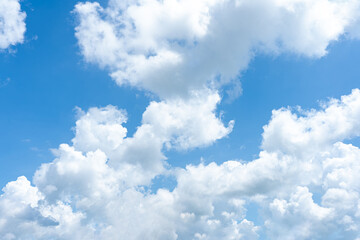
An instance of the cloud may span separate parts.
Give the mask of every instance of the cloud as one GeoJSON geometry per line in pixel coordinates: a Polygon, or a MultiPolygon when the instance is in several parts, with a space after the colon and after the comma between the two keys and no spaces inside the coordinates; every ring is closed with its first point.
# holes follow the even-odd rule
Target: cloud
{"type": "Polygon", "coordinates": [[[119,85],[130,85],[153,92],[163,98],[170,98],[175,95],[184,97],[191,91],[207,87],[217,87],[233,82],[238,89],[239,85],[236,81],[240,73],[246,69],[250,60],[258,53],[277,54],[287,52],[308,57],[321,57],[326,54],[329,43],[338,40],[342,35],[357,36],[355,27],[359,18],[359,2],[355,0],[336,1],[322,0],[318,1],[302,0],[291,1],[285,0],[257,0],[253,1],[235,0],[203,0],[194,2],[189,0],[173,0],[161,1],[153,0],[131,1],[110,0],[107,7],[103,7],[97,2],[78,3],[74,10],[80,22],[76,28],[76,35],[82,54],[87,62],[95,63],[109,70],[112,77],[119,85]]]}
{"type": "MultiPolygon", "coordinates": [[[[85,60],[107,68],[118,85],[127,84],[158,94],[160,100],[150,102],[142,116],[142,121],[133,136],[127,136],[126,111],[110,105],[102,108],[79,109],[71,144],[62,144],[54,151],[55,159],[51,162],[42,164],[35,173],[32,183],[23,176],[6,185],[0,198],[0,238],[7,239],[175,239],[259,239],[264,235],[271,239],[360,239],[360,201],[359,194],[360,148],[349,143],[360,134],[360,90],[354,89],[351,94],[324,103],[317,109],[308,110],[284,108],[273,111],[271,119],[264,129],[259,157],[249,162],[222,159],[208,164],[189,164],[184,168],[174,168],[167,162],[166,153],[169,149],[184,150],[207,146],[229,135],[234,127],[234,120],[225,124],[215,110],[221,99],[219,92],[222,85],[234,81],[256,53],[280,54],[286,52],[311,57],[320,57],[326,55],[328,44],[342,36],[357,37],[354,25],[358,20],[359,1],[348,1],[273,0],[269,1],[217,0],[198,1],[182,0],[157,1],[153,0],[131,1],[111,0],[105,9],[95,2],[78,3],[74,11],[80,20],[75,33],[85,60]],[[161,188],[152,191],[152,185],[157,177],[176,179],[175,187],[171,189],[161,188]],[[254,206],[262,220],[255,221],[251,213],[254,206]]],[[[241,92],[240,83],[233,82],[236,88],[232,94],[241,92]]]]}
{"type": "Polygon", "coordinates": [[[204,91],[200,92],[194,92],[191,98],[186,100],[180,99],[175,99],[158,102],[151,102],[147,108],[143,115],[143,125],[152,125],[154,133],[161,135],[166,142],[168,147],[174,147],[180,149],[185,149],[208,145],[212,143],[216,140],[220,139],[228,135],[232,130],[234,124],[233,120],[228,123],[228,127],[225,127],[219,118],[215,114],[216,107],[220,100],[219,94],[215,92],[204,91]]]}
{"type": "Polygon", "coordinates": [[[269,151],[276,149],[288,154],[292,153],[297,155],[319,150],[329,145],[329,142],[336,140],[342,140],[360,135],[360,123],[356,120],[360,118],[360,110],[359,103],[360,93],[358,89],[354,89],[351,95],[344,96],[339,100],[333,99],[324,105],[322,111],[301,111],[302,116],[295,115],[288,109],[282,109],[273,111],[272,116],[272,120],[269,125],[264,127],[263,142],[262,144],[263,148],[269,151]]]}
{"type": "MultiPolygon", "coordinates": [[[[7,184],[0,198],[0,236],[5,239],[20,239],[31,236],[41,239],[55,238],[60,239],[121,239],[240,239],[258,239],[262,232],[272,239],[336,239],[340,236],[349,239],[359,238],[360,198],[359,192],[360,148],[341,141],[351,139],[360,135],[360,128],[357,115],[360,111],[360,90],[356,89],[349,95],[344,96],[339,100],[331,99],[317,110],[294,112],[289,109],[274,110],[270,121],[264,128],[262,149],[259,158],[247,163],[239,161],[227,161],[221,164],[211,163],[207,165],[189,165],[184,169],[168,169],[163,152],[168,147],[191,147],[207,143],[208,135],[202,136],[195,141],[186,137],[197,133],[187,133],[187,125],[176,124],[177,105],[191,116],[202,124],[201,115],[211,120],[214,108],[219,98],[215,92],[210,98],[195,97],[189,105],[182,106],[183,102],[152,102],[143,115],[143,123],[132,137],[126,137],[126,130],[122,125],[126,120],[126,113],[112,106],[90,109],[86,112],[80,112],[76,125],[73,146],[63,144],[54,152],[57,157],[53,162],[43,164],[35,174],[32,186],[25,176],[7,184]],[[172,191],[161,188],[154,192],[146,190],[154,178],[163,174],[170,174],[176,178],[176,186],[172,191]],[[248,204],[256,204],[264,221],[256,224],[248,219],[248,204]],[[164,110],[167,115],[163,116],[162,109],[172,105],[175,112],[164,110]],[[194,108],[202,114],[193,114],[194,108]],[[151,115],[159,112],[159,118],[151,115]],[[318,196],[319,200],[314,200],[314,193],[318,196]],[[196,101],[205,101],[197,106],[196,101]],[[160,118],[164,124],[159,127],[160,118]]],[[[220,123],[209,121],[211,128],[220,123]]],[[[218,138],[217,134],[210,134],[213,140],[218,138]]]]}
{"type": "Polygon", "coordinates": [[[0,49],[6,49],[12,45],[16,45],[18,43],[22,43],[24,39],[24,34],[26,29],[25,22],[26,13],[21,11],[21,8],[18,0],[2,0],[0,3],[0,49]]]}
{"type": "Polygon", "coordinates": [[[313,202],[312,195],[307,187],[299,187],[296,188],[295,192],[291,194],[288,200],[275,199],[270,203],[269,208],[271,219],[266,220],[265,225],[271,231],[270,235],[272,239],[322,239],[330,233],[329,229],[331,225],[329,223],[333,218],[333,209],[329,208],[324,208],[313,202]]]}

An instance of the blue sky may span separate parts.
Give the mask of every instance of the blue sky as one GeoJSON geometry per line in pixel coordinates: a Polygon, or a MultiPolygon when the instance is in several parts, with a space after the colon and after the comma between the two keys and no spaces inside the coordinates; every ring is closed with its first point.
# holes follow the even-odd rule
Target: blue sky
{"type": "MultiPolygon", "coordinates": [[[[74,29],[82,24],[87,24],[85,16],[86,12],[79,8],[74,10],[78,1],[46,1],[24,0],[20,2],[22,11],[26,12],[26,31],[23,40],[0,51],[0,184],[3,188],[8,182],[14,181],[20,176],[25,176],[30,182],[41,164],[52,162],[55,157],[51,149],[57,149],[62,142],[71,145],[76,131],[75,122],[83,117],[75,109],[79,107],[86,112],[91,107],[101,108],[110,105],[126,110],[128,121],[122,125],[128,130],[128,137],[132,137],[142,123],[142,116],[152,100],[167,105],[172,98],[156,85],[146,85],[146,78],[156,78],[155,74],[162,75],[157,72],[146,75],[144,80],[140,78],[121,86],[122,79],[109,76],[117,70],[118,60],[102,60],[102,56],[88,55],[85,51],[86,33],[82,28],[74,29]],[[81,33],[85,32],[85,36],[75,36],[75,32],[81,33]]],[[[216,89],[222,101],[211,112],[226,127],[229,121],[235,120],[234,128],[228,133],[222,133],[212,139],[205,139],[189,148],[176,145],[176,139],[168,140],[174,147],[160,149],[167,158],[166,168],[171,171],[183,169],[188,165],[198,166],[200,171],[202,163],[209,167],[214,162],[219,166],[228,161],[249,162],[259,158],[259,151],[264,150],[270,152],[267,141],[278,141],[262,136],[265,125],[271,126],[272,110],[283,108],[300,106],[304,109],[319,109],[319,103],[350,94],[352,90],[359,87],[360,71],[360,42],[346,34],[347,24],[335,37],[326,39],[327,54],[319,54],[314,50],[315,57],[311,57],[313,50],[302,49],[300,45],[287,49],[285,45],[292,45],[291,40],[283,40],[284,46],[279,45],[279,52],[271,48],[262,52],[261,48],[255,49],[249,63],[236,68],[241,73],[234,78],[241,82],[242,94],[230,102],[225,90],[235,87],[227,82],[216,89]],[[266,145],[261,147],[263,141],[266,145]]],[[[328,209],[337,207],[326,205],[327,189],[317,191],[326,181],[317,185],[313,183],[307,185],[300,181],[291,188],[299,187],[299,192],[269,197],[274,200],[283,198],[290,203],[298,193],[308,196],[304,187],[314,194],[321,194],[314,204],[326,214],[328,209]]],[[[164,172],[156,173],[151,179],[150,184],[142,183],[138,185],[150,186],[152,181],[154,197],[158,188],[168,188],[171,192],[176,186],[176,177],[179,190],[183,181],[180,173],[159,181],[164,172]]],[[[249,206],[247,219],[261,225],[264,222],[255,220],[267,215],[272,208],[258,207],[269,203],[262,203],[247,196],[244,201],[249,206]],[[262,209],[263,215],[252,207],[262,209]]],[[[231,238],[221,235],[223,231],[215,232],[198,227],[204,231],[203,235],[197,235],[197,229],[187,231],[173,230],[185,239],[190,236],[208,239],[214,237],[231,238]]],[[[253,232],[257,231],[262,239],[276,239],[282,235],[278,232],[268,232],[263,225],[260,230],[253,228],[246,239],[253,239],[253,232]]],[[[338,141],[359,146],[357,135],[350,134],[339,137],[338,141]]],[[[50,207],[53,196],[46,196],[44,184],[40,179],[31,184],[42,191],[50,207]]],[[[315,235],[297,236],[296,230],[290,226],[286,231],[291,231],[289,239],[312,239],[315,235]]],[[[36,233],[43,239],[59,236],[54,232],[42,230],[36,233]]],[[[192,46],[174,47],[178,52],[184,51],[184,56],[192,56],[192,46]]],[[[64,204],[72,207],[75,215],[77,206],[75,202],[67,202],[59,197],[64,204]]],[[[87,227],[85,219],[79,226],[79,239],[84,237],[80,232],[87,227]]],[[[50,220],[55,222],[66,232],[60,220],[53,216],[50,220]]],[[[79,144],[79,148],[83,153],[90,152],[84,145],[79,144]]],[[[349,231],[342,232],[344,227],[339,225],[340,236],[346,236],[349,231]]],[[[349,236],[359,236],[360,230],[354,230],[349,236]]],[[[295,153],[289,154],[279,146],[279,151],[294,157],[295,153]]],[[[213,206],[220,209],[224,206],[214,201],[213,206]]],[[[220,67],[219,73],[225,76],[228,72],[220,67]]],[[[228,38],[238,38],[244,30],[240,29],[239,36],[224,36],[228,38]]],[[[107,1],[99,1],[100,6],[107,7],[107,1]]],[[[221,18],[222,14],[214,10],[214,16],[221,18]]],[[[270,217],[270,227],[277,222],[270,217]]],[[[240,225],[247,223],[236,217],[240,225]]],[[[325,231],[324,236],[336,238],[325,231]]],[[[2,230],[0,225],[0,233],[5,235],[7,230],[2,230]]],[[[220,123],[218,131],[225,131],[220,123]]],[[[108,11],[96,10],[106,15],[108,11]]],[[[94,239],[101,239],[95,232],[94,239]]],[[[103,20],[113,23],[105,16],[103,20]]],[[[308,227],[308,232],[317,231],[308,227]]],[[[138,74],[142,76],[141,70],[137,69],[138,74]]],[[[237,29],[236,24],[229,28],[237,29]]],[[[179,72],[188,67],[184,65],[179,72]]],[[[189,100],[180,98],[180,102],[189,100]]],[[[20,235],[15,239],[24,239],[20,235]]],[[[319,157],[311,155],[310,159],[319,157]]],[[[338,215],[345,214],[339,210],[338,215]]],[[[355,125],[353,132],[358,131],[355,125]]],[[[284,136],[285,141],[291,141],[284,136]]],[[[355,220],[357,216],[350,216],[355,220]]],[[[170,39],[173,33],[169,32],[170,39]]],[[[310,115],[304,115],[311,119],[310,115]]],[[[225,53],[226,49],[220,50],[225,53]]]]}

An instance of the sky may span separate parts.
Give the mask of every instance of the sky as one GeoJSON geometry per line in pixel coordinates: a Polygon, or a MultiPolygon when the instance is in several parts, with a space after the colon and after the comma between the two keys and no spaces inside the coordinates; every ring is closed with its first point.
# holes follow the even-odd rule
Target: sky
{"type": "Polygon", "coordinates": [[[0,186],[0,239],[309,239],[360,239],[360,92],[359,87],[360,67],[360,0],[252,0],[108,0],[88,2],[80,1],[0,0],[0,186]]]}

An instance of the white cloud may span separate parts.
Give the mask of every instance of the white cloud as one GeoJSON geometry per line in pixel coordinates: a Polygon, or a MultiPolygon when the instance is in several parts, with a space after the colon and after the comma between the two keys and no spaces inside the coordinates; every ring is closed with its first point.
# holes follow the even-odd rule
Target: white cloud
{"type": "Polygon", "coordinates": [[[341,100],[332,99],[328,104],[323,106],[323,110],[319,111],[304,111],[300,117],[293,113],[288,109],[282,109],[273,111],[272,120],[269,125],[265,126],[263,137],[263,148],[269,151],[280,150],[285,153],[305,154],[310,151],[317,151],[329,145],[329,142],[337,141],[341,141],[345,139],[360,135],[360,122],[356,119],[360,119],[360,90],[354,89],[351,95],[343,96],[341,100]]]}
{"type": "Polygon", "coordinates": [[[98,64],[109,69],[111,75],[119,85],[127,84],[154,92],[164,99],[178,95],[185,96],[190,92],[208,86],[216,87],[235,80],[241,72],[246,69],[249,62],[257,52],[276,53],[288,52],[311,57],[320,57],[326,54],[329,43],[337,40],[343,34],[355,35],[354,27],[359,16],[359,1],[355,0],[336,1],[324,0],[317,1],[303,0],[265,0],[246,1],[242,0],[203,0],[199,1],[181,0],[168,0],[164,1],[150,0],[132,1],[110,0],[107,8],[102,8],[98,2],[76,4],[75,11],[79,19],[79,24],[76,28],[76,37],[86,61],[98,64]]]}
{"type": "Polygon", "coordinates": [[[266,220],[265,225],[271,231],[270,235],[271,239],[323,239],[327,235],[326,230],[329,234],[330,223],[328,222],[332,220],[332,209],[321,207],[313,202],[312,195],[306,187],[297,187],[295,192],[292,193],[288,201],[284,200],[275,199],[270,203],[269,208],[271,215],[270,219],[266,220]]]}
{"type": "Polygon", "coordinates": [[[235,121],[230,121],[227,128],[225,127],[219,118],[215,114],[216,107],[220,100],[220,96],[215,92],[201,91],[203,92],[193,92],[192,96],[189,100],[175,99],[158,102],[151,102],[143,115],[143,124],[152,126],[157,136],[162,136],[167,143],[169,147],[174,146],[175,148],[186,149],[201,146],[208,145],[212,143],[216,140],[220,139],[228,135],[232,130],[235,121]]]}
{"type": "MultiPolygon", "coordinates": [[[[250,162],[228,161],[221,164],[211,163],[207,165],[189,165],[184,169],[170,169],[177,182],[175,190],[159,189],[155,192],[149,191],[150,181],[163,172],[166,166],[162,150],[167,143],[175,147],[194,147],[208,142],[207,134],[194,142],[181,135],[190,136],[186,129],[176,122],[178,112],[165,110],[168,106],[192,113],[196,110],[202,114],[192,114],[196,120],[203,124],[201,116],[216,119],[213,112],[219,98],[216,93],[205,99],[198,95],[189,100],[157,102],[151,103],[143,116],[143,124],[132,137],[126,137],[126,130],[122,125],[126,118],[125,113],[111,106],[103,108],[92,108],[80,114],[76,125],[73,146],[63,144],[55,152],[57,158],[51,163],[43,164],[34,177],[34,187],[23,176],[5,187],[0,198],[0,236],[4,239],[23,239],[28,236],[44,239],[54,238],[61,239],[141,239],[241,239],[258,239],[261,231],[271,239],[337,239],[340,235],[349,240],[359,237],[360,199],[359,191],[360,151],[358,147],[340,141],[360,136],[357,114],[360,110],[360,90],[354,90],[350,95],[344,96],[339,100],[331,100],[319,110],[301,111],[299,116],[288,109],[275,110],[269,123],[264,129],[263,148],[258,158],[250,162]],[[249,204],[257,205],[264,222],[250,222],[249,204]],[[288,129],[292,129],[291,134],[282,134],[288,129]],[[182,138],[187,144],[173,140],[182,138]],[[160,119],[152,115],[159,112],[160,119]],[[267,141],[279,144],[266,145],[267,141]],[[158,165],[160,169],[155,168],[150,164],[158,165]],[[159,155],[150,153],[155,150],[159,155]],[[152,159],[142,159],[137,156],[152,159]],[[199,100],[202,104],[196,105],[199,100]]],[[[210,120],[209,125],[224,128],[219,122],[210,120]]],[[[185,122],[187,114],[179,114],[180,119],[185,122]]],[[[218,135],[214,134],[211,139],[216,140],[218,135]]]]}
{"type": "Polygon", "coordinates": [[[292,112],[291,108],[274,110],[270,121],[264,128],[263,139],[258,159],[248,162],[234,160],[209,164],[189,165],[184,169],[171,167],[166,161],[166,149],[185,150],[209,145],[231,133],[234,122],[230,121],[226,127],[215,110],[221,98],[216,89],[222,84],[232,81],[247,65],[256,52],[277,53],[290,52],[311,57],[323,57],[329,43],[350,31],[357,20],[358,1],[263,0],[247,1],[241,0],[165,1],[145,0],[123,1],[111,0],[108,8],[103,8],[97,3],[78,3],[75,10],[79,18],[76,35],[86,60],[107,68],[118,84],[128,84],[157,93],[162,100],[151,102],[143,114],[142,121],[133,136],[127,136],[127,129],[122,125],[127,121],[126,112],[110,105],[103,108],[91,108],[86,112],[80,110],[71,145],[62,143],[54,153],[56,157],[52,162],[42,164],[33,177],[33,186],[24,176],[8,184],[0,197],[0,239],[9,239],[177,239],[258,239],[262,233],[272,239],[350,239],[360,238],[359,148],[343,141],[360,136],[360,89],[338,100],[331,99],[318,110],[292,112]],[[162,188],[152,192],[151,185],[156,177],[172,177],[177,181],[173,190],[162,188]],[[263,221],[253,221],[249,205],[256,206],[263,221]]]}
{"type": "Polygon", "coordinates": [[[76,128],[75,126],[76,133],[75,137],[72,141],[75,147],[80,150],[85,152],[90,151],[94,151],[98,149],[102,149],[103,151],[108,152],[112,151],[118,147],[123,141],[127,133],[127,129],[121,125],[127,121],[126,112],[119,110],[115,107],[110,105],[104,108],[90,108],[86,114],[80,109],[78,109],[79,115],[80,116],[76,123],[76,128]]]}
{"type": "Polygon", "coordinates": [[[24,21],[26,16],[25,12],[22,12],[20,5],[18,0],[2,0],[0,3],[0,50],[5,49],[12,45],[23,42],[25,30],[26,30],[25,22],[24,21]]]}
{"type": "Polygon", "coordinates": [[[358,223],[360,215],[359,176],[359,148],[339,141],[360,136],[360,127],[357,120],[360,109],[360,92],[357,88],[350,95],[344,96],[339,100],[331,100],[319,110],[301,111],[301,117],[287,109],[274,110],[272,119],[264,129],[262,150],[258,159],[248,163],[243,163],[236,161],[229,161],[220,165],[213,163],[208,165],[188,166],[186,170],[181,170],[177,177],[178,185],[174,192],[180,192],[189,208],[208,213],[212,211],[211,201],[206,203],[205,199],[226,199],[235,197],[259,204],[262,209],[268,236],[272,239],[337,239],[340,235],[347,239],[353,239],[360,235],[358,223]],[[321,196],[321,202],[315,203],[311,191],[321,196]]]}

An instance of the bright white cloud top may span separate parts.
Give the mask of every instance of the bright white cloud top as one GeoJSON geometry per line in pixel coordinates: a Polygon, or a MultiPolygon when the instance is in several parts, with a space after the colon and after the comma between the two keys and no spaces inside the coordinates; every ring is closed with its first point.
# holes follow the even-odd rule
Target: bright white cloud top
{"type": "Polygon", "coordinates": [[[133,136],[127,136],[127,130],[123,125],[127,120],[126,111],[111,105],[79,112],[72,144],[62,144],[54,152],[56,159],[41,166],[34,175],[33,184],[23,176],[6,185],[0,198],[0,239],[171,239],[258,239],[262,233],[269,239],[360,239],[360,149],[351,144],[352,139],[360,136],[360,90],[356,89],[339,99],[330,99],[318,109],[307,110],[286,108],[273,111],[271,119],[264,128],[262,145],[258,158],[250,162],[222,159],[223,164],[190,164],[185,168],[174,168],[166,162],[166,149],[185,150],[207,146],[230,134],[235,122],[224,123],[215,111],[221,99],[219,92],[222,85],[234,82],[256,53],[280,54],[285,52],[312,57],[323,57],[330,42],[343,37],[356,37],[360,1],[257,0],[159,1],[152,0],[138,1],[110,0],[108,8],[103,8],[97,3],[79,3],[74,7],[80,24],[75,28],[81,51],[86,60],[106,68],[119,85],[127,84],[157,94],[161,100],[151,102],[143,114],[142,121],[133,136]],[[175,189],[160,188],[155,192],[149,190],[154,179],[160,176],[169,176],[176,179],[175,189]],[[259,214],[263,220],[258,223],[250,220],[248,213],[255,205],[259,210],[259,214]]]}
{"type": "MultiPolygon", "coordinates": [[[[269,123],[264,129],[262,150],[259,158],[251,162],[227,161],[220,165],[213,163],[206,165],[190,165],[183,169],[166,169],[164,158],[161,152],[161,146],[172,137],[161,138],[151,129],[156,126],[156,121],[143,124],[133,137],[126,137],[126,129],[121,125],[126,118],[123,112],[110,105],[104,108],[93,108],[81,115],[76,124],[76,134],[72,146],[63,143],[55,153],[58,157],[52,162],[41,166],[34,176],[34,186],[23,176],[16,181],[8,183],[0,200],[0,232],[3,239],[25,239],[27,235],[40,239],[189,239],[257,239],[259,230],[265,231],[271,239],[336,239],[339,235],[346,239],[355,239],[359,237],[360,207],[359,189],[360,149],[342,140],[360,136],[360,90],[356,90],[339,100],[332,99],[319,110],[302,111],[296,114],[289,109],[275,110],[269,123]],[[155,176],[166,172],[175,176],[177,183],[175,190],[159,189],[155,194],[144,189],[155,176]],[[247,219],[247,205],[257,204],[263,213],[264,225],[259,227],[247,219]],[[314,202],[312,191],[317,193],[321,200],[314,202]]],[[[173,133],[172,136],[184,137],[188,134],[173,133]]]]}
{"type": "Polygon", "coordinates": [[[192,90],[204,87],[217,86],[231,82],[246,68],[253,55],[258,52],[273,53],[289,52],[312,57],[320,57],[326,54],[326,48],[330,42],[336,40],[345,32],[356,37],[356,29],[353,25],[357,23],[360,6],[357,0],[334,1],[324,0],[317,1],[305,0],[257,0],[253,1],[241,0],[171,0],[159,1],[155,0],[129,1],[110,0],[107,8],[103,8],[96,2],[92,3],[88,2],[78,4],[75,9],[80,21],[76,29],[76,35],[82,52],[86,60],[110,69],[111,75],[119,85],[127,84],[151,91],[164,98],[180,95],[185,95],[192,90]]]}
{"type": "Polygon", "coordinates": [[[16,45],[18,43],[22,43],[24,39],[24,34],[26,30],[25,20],[26,14],[21,11],[21,7],[18,0],[1,0],[0,3],[0,50],[5,49],[12,45],[16,45]]]}

